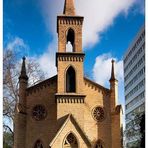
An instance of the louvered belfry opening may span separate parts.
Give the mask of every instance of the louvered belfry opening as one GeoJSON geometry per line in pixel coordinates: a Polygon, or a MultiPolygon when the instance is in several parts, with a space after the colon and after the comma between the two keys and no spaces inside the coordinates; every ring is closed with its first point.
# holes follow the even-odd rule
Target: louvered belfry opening
{"type": "Polygon", "coordinates": [[[70,43],[72,47],[72,48],[71,52],[75,52],[75,43],[74,45],[75,39],[75,34],[73,29],[71,28],[70,28],[67,33],[67,44],[70,43]]]}
{"type": "Polygon", "coordinates": [[[67,71],[66,76],[66,92],[76,92],[76,76],[74,68],[71,66],[70,66],[67,71]]]}

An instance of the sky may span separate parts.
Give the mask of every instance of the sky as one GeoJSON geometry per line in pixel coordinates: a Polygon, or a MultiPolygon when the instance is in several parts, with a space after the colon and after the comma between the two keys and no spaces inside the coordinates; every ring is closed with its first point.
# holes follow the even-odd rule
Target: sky
{"type": "MultiPolygon", "coordinates": [[[[104,86],[109,88],[109,81],[111,73],[111,60],[115,59],[116,62],[115,67],[116,73],[116,77],[119,82],[119,103],[124,106],[124,93],[123,70],[123,57],[130,44],[136,35],[140,28],[144,25],[145,19],[144,0],[75,0],[76,14],[84,16],[83,33],[83,52],[85,53],[84,70],[85,75],[91,79],[104,86]]],[[[29,59],[30,57],[39,62],[41,70],[47,74],[47,77],[51,77],[57,73],[55,65],[55,54],[58,49],[57,45],[56,18],[57,14],[62,14],[64,6],[64,0],[5,0],[3,2],[3,41],[4,51],[8,49],[18,51],[21,59],[21,57],[25,56],[29,59]]]]}

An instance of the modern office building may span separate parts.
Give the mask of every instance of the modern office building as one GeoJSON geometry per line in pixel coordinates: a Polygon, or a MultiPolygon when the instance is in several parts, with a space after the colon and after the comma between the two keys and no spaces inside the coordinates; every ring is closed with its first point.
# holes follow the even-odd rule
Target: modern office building
{"type": "MultiPolygon", "coordinates": [[[[145,26],[143,26],[140,30],[131,44],[127,50],[124,56],[124,82],[125,100],[125,119],[126,129],[131,128],[130,123],[132,118],[134,114],[138,112],[139,113],[144,111],[145,109],[145,26]]],[[[126,141],[126,145],[129,145],[126,147],[130,147],[131,144],[137,140],[137,136],[136,138],[132,136],[127,138],[126,141]]]]}

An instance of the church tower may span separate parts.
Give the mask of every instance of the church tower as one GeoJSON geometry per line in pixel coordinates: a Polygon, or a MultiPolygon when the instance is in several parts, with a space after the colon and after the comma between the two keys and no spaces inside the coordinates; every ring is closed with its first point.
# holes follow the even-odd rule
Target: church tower
{"type": "MultiPolygon", "coordinates": [[[[83,73],[83,64],[85,55],[82,50],[82,29],[84,17],[76,15],[74,4],[74,0],[65,0],[63,14],[57,16],[58,49],[56,56],[57,75],[36,84],[28,87],[28,78],[26,73],[25,58],[23,58],[21,73],[19,79],[19,101],[16,108],[15,117],[15,125],[14,148],[99,148],[121,148],[121,136],[120,132],[121,128],[121,106],[116,104],[118,98],[117,81],[114,72],[114,61],[112,61],[112,69],[110,81],[110,90],[85,77],[83,73]]],[[[99,75],[102,71],[100,70],[99,75]]]]}
{"type": "Polygon", "coordinates": [[[82,51],[82,33],[83,17],[81,16],[77,16],[75,12],[74,4],[73,0],[65,0],[65,2],[63,14],[58,16],[57,19],[57,23],[58,43],[58,51],[56,55],[56,63],[58,74],[58,86],[57,93],[60,94],[70,94],[68,95],[75,94],[80,94],[84,91],[82,90],[83,86],[83,66],[84,54],[82,51]],[[70,46],[71,50],[69,51],[68,47],[66,46],[70,46]]]}
{"type": "MultiPolygon", "coordinates": [[[[65,115],[65,112],[60,111],[64,109],[62,108],[67,108],[66,113],[73,114],[73,115],[77,114],[77,109],[82,108],[83,110],[83,107],[85,96],[83,92],[84,87],[83,68],[83,63],[85,54],[83,53],[82,48],[82,33],[83,17],[81,16],[77,16],[75,12],[74,1],[72,0],[65,0],[64,9],[63,14],[58,16],[57,17],[57,22],[58,44],[58,51],[56,54],[56,58],[57,74],[58,72],[57,79],[57,91],[56,95],[57,109],[57,118],[60,118],[65,115]],[[70,45],[71,46],[71,50],[69,51],[68,47],[66,46],[70,45]]],[[[83,115],[80,117],[82,121],[83,119],[83,115]]]]}

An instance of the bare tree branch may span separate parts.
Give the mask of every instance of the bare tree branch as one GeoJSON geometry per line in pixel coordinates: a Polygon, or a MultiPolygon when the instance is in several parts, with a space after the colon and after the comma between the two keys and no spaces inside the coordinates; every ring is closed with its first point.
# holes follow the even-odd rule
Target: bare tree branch
{"type": "MultiPolygon", "coordinates": [[[[3,58],[3,114],[4,120],[3,124],[4,130],[8,128],[10,132],[13,133],[13,129],[11,129],[10,124],[10,123],[6,122],[5,123],[5,119],[9,119],[12,126],[14,121],[14,116],[15,106],[19,99],[18,88],[19,90],[19,80],[18,80],[20,73],[21,64],[20,59],[18,61],[17,53],[11,50],[5,50],[3,58]]],[[[30,86],[35,84],[45,79],[45,75],[40,69],[39,63],[36,62],[32,59],[27,59],[26,65],[27,73],[27,74],[29,78],[29,84],[30,86]]]]}
{"type": "Polygon", "coordinates": [[[3,125],[3,127],[6,131],[7,129],[11,132],[13,139],[14,137],[14,133],[11,128],[7,125],[3,125]]]}

